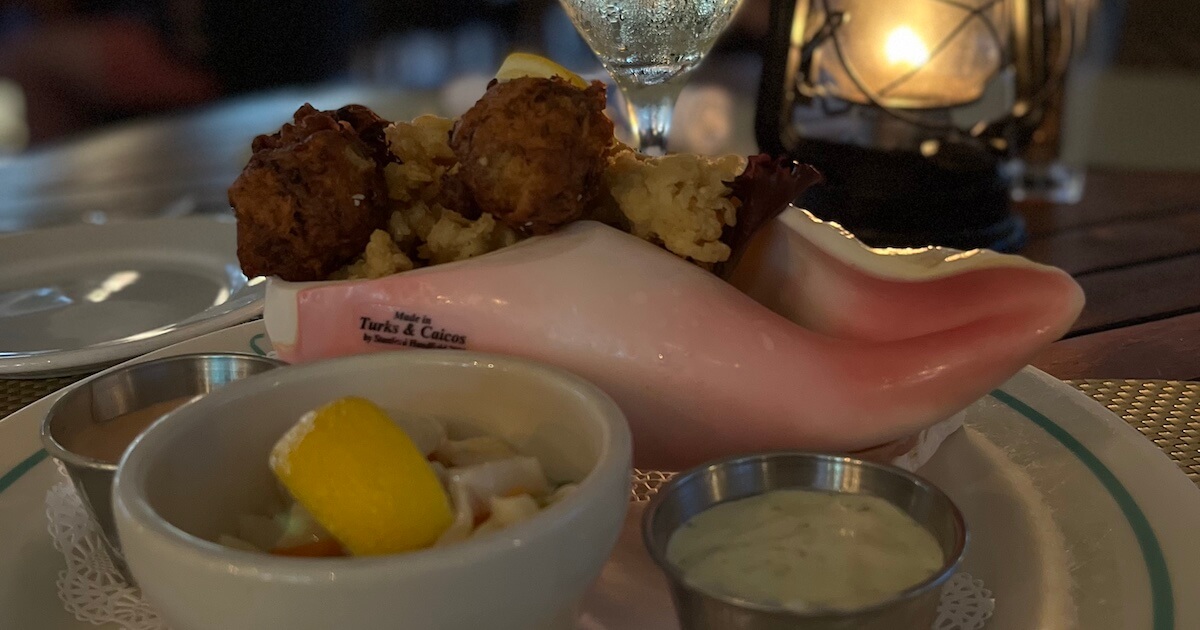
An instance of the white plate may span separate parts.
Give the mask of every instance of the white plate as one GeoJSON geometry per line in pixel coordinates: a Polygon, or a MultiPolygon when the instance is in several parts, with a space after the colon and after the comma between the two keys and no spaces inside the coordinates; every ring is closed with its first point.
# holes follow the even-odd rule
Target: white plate
{"type": "MultiPolygon", "coordinates": [[[[1200,492],[1153,444],[1094,402],[1059,381],[1028,368],[994,393],[968,408],[965,430],[950,437],[922,472],[949,493],[966,515],[972,537],[964,568],[996,593],[996,611],[986,630],[1070,629],[1101,630],[1195,630],[1200,624],[1200,558],[1194,532],[1200,521],[1200,492]]],[[[36,432],[55,394],[0,421],[0,628],[55,630],[96,628],[69,617],[59,603],[54,579],[65,564],[46,533],[45,492],[63,479],[41,449],[36,432]]],[[[638,531],[639,506],[634,506],[614,555],[585,603],[581,630],[673,630],[675,626],[664,582],[643,550],[638,531]]],[[[175,345],[142,358],[198,351],[268,351],[262,322],[252,322],[175,345]]]]}
{"type": "Polygon", "coordinates": [[[41,377],[79,372],[111,364],[206,333],[249,320],[261,313],[264,286],[243,276],[236,255],[236,227],[231,219],[195,217],[91,225],[87,224],[0,236],[0,377],[41,377]]]}

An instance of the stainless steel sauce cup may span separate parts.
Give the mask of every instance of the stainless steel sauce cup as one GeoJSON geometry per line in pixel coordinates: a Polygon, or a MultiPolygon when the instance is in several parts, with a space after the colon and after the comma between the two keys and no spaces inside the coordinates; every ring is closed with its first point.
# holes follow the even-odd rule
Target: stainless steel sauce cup
{"type": "Polygon", "coordinates": [[[41,425],[41,439],[45,450],[63,465],[89,514],[98,523],[113,565],[132,583],[120,549],[111,507],[111,489],[118,462],[102,460],[71,451],[67,446],[85,428],[100,427],[120,416],[142,410],[157,404],[184,398],[201,396],[234,381],[258,374],[286,364],[277,360],[253,355],[231,353],[227,354],[189,354],[153,360],[118,369],[74,386],[54,403],[41,425]]]}
{"type": "Polygon", "coordinates": [[[794,452],[779,452],[743,456],[716,461],[680,474],[661,488],[643,515],[643,537],[650,554],[667,577],[682,630],[765,630],[788,629],[821,630],[928,630],[935,620],[942,587],[958,569],[968,540],[966,526],[958,509],[942,491],[919,477],[897,468],[839,456],[794,452]],[[688,584],[677,567],[669,562],[665,553],[671,535],[690,518],[719,503],[750,497],[778,489],[797,489],[874,495],[891,502],[931,532],[942,548],[945,563],[935,575],[885,601],[860,609],[800,612],[703,591],[688,584]]]}

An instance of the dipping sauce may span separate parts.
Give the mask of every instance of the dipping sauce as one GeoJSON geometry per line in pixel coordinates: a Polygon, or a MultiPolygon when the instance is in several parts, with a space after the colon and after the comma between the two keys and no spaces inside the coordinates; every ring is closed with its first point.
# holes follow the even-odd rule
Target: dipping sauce
{"type": "Polygon", "coordinates": [[[117,416],[107,421],[86,424],[62,443],[65,448],[74,453],[109,463],[116,463],[133,440],[158,419],[193,399],[192,395],[157,403],[145,408],[117,416]]]}
{"type": "Polygon", "coordinates": [[[680,569],[686,582],[706,591],[797,611],[857,608],[881,602],[929,578],[941,569],[944,559],[940,545],[929,531],[888,501],[878,497],[792,489],[784,489],[715,506],[691,518],[670,537],[666,552],[668,561],[680,569]]]}

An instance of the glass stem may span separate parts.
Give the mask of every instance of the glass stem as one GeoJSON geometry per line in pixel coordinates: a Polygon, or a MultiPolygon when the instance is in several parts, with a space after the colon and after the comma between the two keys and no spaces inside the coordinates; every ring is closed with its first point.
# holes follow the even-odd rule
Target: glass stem
{"type": "Polygon", "coordinates": [[[625,98],[628,117],[640,151],[645,154],[658,156],[665,155],[667,150],[667,138],[671,126],[672,116],[676,101],[682,88],[683,82],[678,80],[672,80],[656,85],[621,85],[625,98]]]}

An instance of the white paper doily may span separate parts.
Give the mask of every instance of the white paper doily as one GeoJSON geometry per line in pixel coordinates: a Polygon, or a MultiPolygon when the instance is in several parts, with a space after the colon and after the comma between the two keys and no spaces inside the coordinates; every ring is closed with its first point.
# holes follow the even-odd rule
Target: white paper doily
{"type": "Polygon", "coordinates": [[[113,565],[104,547],[97,525],[89,518],[78,494],[69,482],[61,482],[47,492],[46,507],[50,533],[55,547],[62,553],[66,562],[66,569],[60,572],[56,584],[65,609],[79,620],[96,624],[115,623],[125,630],[165,630],[165,626],[152,608],[142,600],[140,590],[129,585],[113,565]]]}
{"type": "MultiPolygon", "coordinates": [[[[66,610],[81,621],[97,624],[113,623],[126,630],[168,630],[151,607],[141,599],[140,590],[128,585],[109,559],[96,525],[87,515],[79,497],[70,482],[62,482],[51,488],[46,497],[46,508],[50,532],[55,546],[64,556],[66,569],[60,572],[56,585],[66,610]]],[[[939,615],[932,630],[982,630],[994,609],[994,598],[983,582],[964,573],[958,573],[944,587],[939,607],[939,615]]],[[[647,502],[673,474],[656,471],[635,471],[631,489],[631,501],[647,502]]]]}

